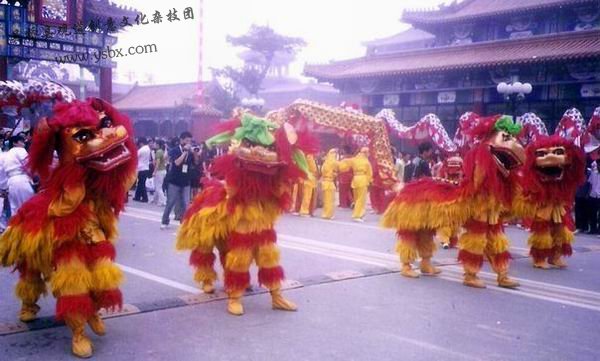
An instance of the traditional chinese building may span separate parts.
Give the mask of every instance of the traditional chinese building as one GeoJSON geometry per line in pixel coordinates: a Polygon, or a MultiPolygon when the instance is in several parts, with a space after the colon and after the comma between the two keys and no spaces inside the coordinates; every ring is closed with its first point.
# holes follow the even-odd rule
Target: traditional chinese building
{"type": "Polygon", "coordinates": [[[346,94],[360,95],[365,110],[372,114],[383,108],[393,108],[402,122],[411,123],[428,113],[436,113],[449,131],[453,131],[460,115],[468,110],[484,114],[500,113],[506,111],[506,102],[496,90],[497,83],[515,81],[530,82],[534,89],[517,108],[517,113],[535,112],[553,128],[565,110],[571,107],[578,107],[588,120],[594,108],[600,104],[600,2],[596,0],[465,0],[436,10],[416,11],[404,11],[401,21],[413,25],[410,31],[368,43],[365,57],[319,65],[306,65],[304,74],[332,84],[346,94]]]}
{"type": "Polygon", "coordinates": [[[179,134],[184,131],[190,131],[194,136],[195,141],[203,141],[210,136],[213,125],[219,121],[223,114],[208,105],[197,105],[200,103],[197,98],[198,82],[188,83],[141,86],[135,86],[126,94],[114,103],[117,108],[129,115],[133,122],[135,134],[138,136],[153,137],[159,136],[168,138],[179,134]]]}

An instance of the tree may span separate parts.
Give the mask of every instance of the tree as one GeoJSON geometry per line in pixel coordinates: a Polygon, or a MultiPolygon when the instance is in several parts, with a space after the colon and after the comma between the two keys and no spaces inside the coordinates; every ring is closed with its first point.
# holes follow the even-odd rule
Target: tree
{"type": "Polygon", "coordinates": [[[213,69],[214,74],[219,77],[225,77],[229,79],[239,86],[243,88],[251,95],[256,96],[260,90],[260,87],[270,68],[276,53],[282,52],[283,53],[294,54],[302,47],[306,45],[305,41],[301,38],[295,37],[290,37],[278,34],[274,30],[268,26],[264,26],[252,25],[247,33],[238,37],[230,36],[227,37],[227,41],[233,46],[246,48],[252,52],[259,55],[258,60],[252,64],[239,69],[228,66],[222,69],[213,69]]]}
{"type": "Polygon", "coordinates": [[[210,104],[215,108],[222,112],[226,117],[230,114],[235,107],[239,105],[239,99],[236,95],[232,85],[230,84],[222,84],[217,80],[213,78],[213,81],[206,86],[205,92],[210,104]]]}

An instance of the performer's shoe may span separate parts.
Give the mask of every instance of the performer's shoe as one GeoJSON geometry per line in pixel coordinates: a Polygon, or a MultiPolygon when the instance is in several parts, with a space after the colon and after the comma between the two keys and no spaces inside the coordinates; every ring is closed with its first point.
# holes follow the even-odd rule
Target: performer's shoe
{"type": "Polygon", "coordinates": [[[292,302],[283,297],[281,293],[281,290],[274,290],[270,291],[272,298],[272,307],[274,310],[295,311],[297,310],[297,306],[292,302]]]}
{"type": "Polygon", "coordinates": [[[441,245],[443,249],[448,249],[450,248],[450,244],[446,242],[441,242],[441,245]]]}
{"type": "Polygon", "coordinates": [[[465,273],[464,276],[463,285],[470,287],[477,288],[486,288],[485,284],[476,274],[472,273],[465,273]]]}
{"type": "Polygon", "coordinates": [[[73,334],[72,339],[72,353],[76,356],[82,358],[88,358],[92,356],[92,344],[90,339],[86,336],[84,331],[85,321],[80,319],[73,319],[66,322],[68,326],[71,330],[73,334]]]}
{"type": "Polygon", "coordinates": [[[207,294],[211,294],[215,292],[215,288],[214,283],[213,281],[204,281],[202,285],[202,288],[203,292],[207,294]]]}
{"type": "Polygon", "coordinates": [[[421,274],[428,276],[434,276],[442,272],[441,271],[441,270],[435,267],[431,264],[431,259],[427,258],[429,259],[422,259],[420,266],[421,274]]]}
{"type": "Polygon", "coordinates": [[[236,316],[240,316],[244,314],[244,309],[241,301],[241,297],[231,297],[228,299],[227,306],[227,311],[231,314],[236,316]]]}
{"type": "Polygon", "coordinates": [[[353,221],[360,223],[364,223],[364,219],[362,218],[353,218],[353,221]]]}
{"type": "Polygon", "coordinates": [[[23,322],[30,322],[36,319],[37,317],[37,313],[39,312],[40,308],[37,304],[33,303],[34,304],[29,304],[23,303],[21,309],[19,313],[19,320],[23,322]]]}
{"type": "Polygon", "coordinates": [[[533,266],[535,268],[542,269],[546,270],[550,268],[550,267],[546,261],[544,260],[540,260],[542,261],[534,261],[533,266]]]}
{"type": "Polygon", "coordinates": [[[415,271],[412,268],[410,264],[403,264],[402,267],[400,274],[405,277],[410,278],[419,278],[419,274],[415,271]]]}
{"type": "Polygon", "coordinates": [[[103,336],[106,334],[106,330],[104,322],[98,314],[94,315],[88,319],[88,324],[90,328],[95,334],[99,336],[103,336]]]}
{"type": "Polygon", "coordinates": [[[567,267],[567,263],[560,257],[562,256],[554,256],[549,262],[551,266],[561,269],[563,269],[567,267]]]}
{"type": "Polygon", "coordinates": [[[502,272],[498,274],[497,280],[499,288],[500,287],[513,289],[520,286],[519,282],[516,281],[512,279],[508,276],[507,272],[502,272]]]}

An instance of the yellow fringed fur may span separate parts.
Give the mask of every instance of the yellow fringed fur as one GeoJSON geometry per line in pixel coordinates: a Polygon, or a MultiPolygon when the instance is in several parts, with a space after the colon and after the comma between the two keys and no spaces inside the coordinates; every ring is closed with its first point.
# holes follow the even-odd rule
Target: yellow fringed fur
{"type": "Polygon", "coordinates": [[[101,291],[115,289],[119,287],[123,280],[123,274],[121,270],[113,263],[108,259],[104,259],[97,262],[92,269],[91,274],[92,274],[93,290],[96,291],[101,291]]]}
{"type": "Polygon", "coordinates": [[[436,203],[426,202],[413,204],[402,202],[392,202],[382,217],[381,225],[386,228],[409,230],[438,229],[444,227],[450,227],[454,228],[459,227],[467,220],[470,214],[469,207],[462,202],[454,202],[436,203]]]}
{"type": "Polygon", "coordinates": [[[417,258],[417,252],[415,248],[408,244],[399,240],[398,240],[396,244],[396,251],[399,256],[402,263],[410,263],[414,262],[417,258]]]}
{"type": "Polygon", "coordinates": [[[459,241],[459,248],[469,252],[473,254],[479,255],[483,255],[487,240],[486,238],[486,234],[481,234],[465,233],[460,236],[459,241]]]}
{"type": "Polygon", "coordinates": [[[226,268],[232,271],[237,272],[247,272],[248,268],[252,263],[253,257],[252,251],[248,249],[232,249],[227,253],[226,262],[226,268]]]}
{"type": "Polygon", "coordinates": [[[498,234],[494,234],[490,235],[486,250],[487,254],[491,254],[493,255],[502,253],[508,251],[510,247],[510,242],[503,232],[498,234]]]}
{"type": "Polygon", "coordinates": [[[17,284],[15,290],[15,295],[25,303],[35,303],[40,295],[45,295],[47,291],[45,283],[41,280],[30,281],[26,282],[20,279],[17,284]]]}
{"type": "Polygon", "coordinates": [[[202,283],[208,281],[213,281],[217,279],[217,275],[215,271],[213,269],[206,267],[198,267],[194,275],[194,280],[199,283],[202,283]]]}
{"type": "Polygon", "coordinates": [[[569,244],[569,245],[573,244],[575,238],[573,234],[566,226],[562,225],[561,225],[559,229],[556,233],[554,239],[555,237],[555,245],[569,244]]]}
{"type": "Polygon", "coordinates": [[[80,260],[74,259],[66,263],[60,264],[52,275],[50,281],[52,292],[55,296],[57,295],[66,296],[70,295],[87,294],[92,287],[92,274],[80,260]]]}
{"type": "Polygon", "coordinates": [[[280,257],[280,252],[278,248],[273,244],[265,246],[260,246],[257,253],[256,262],[259,267],[266,268],[270,268],[275,267],[279,265],[280,257]]]}
{"type": "Polygon", "coordinates": [[[550,232],[544,232],[542,233],[532,233],[528,240],[528,245],[531,247],[538,249],[549,249],[553,247],[553,240],[551,235],[550,232]]]}

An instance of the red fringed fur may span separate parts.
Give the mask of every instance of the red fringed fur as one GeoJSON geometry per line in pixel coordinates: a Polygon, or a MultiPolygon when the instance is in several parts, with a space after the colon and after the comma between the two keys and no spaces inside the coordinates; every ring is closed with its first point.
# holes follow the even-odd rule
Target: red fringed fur
{"type": "Polygon", "coordinates": [[[550,248],[546,249],[542,249],[531,247],[530,251],[530,255],[536,263],[537,262],[543,261],[545,260],[552,257],[554,253],[554,249],[550,248]]]}
{"type": "Polygon", "coordinates": [[[53,259],[53,265],[55,266],[61,263],[67,263],[72,259],[76,258],[85,263],[87,263],[89,259],[89,247],[81,243],[74,241],[62,245],[58,248],[54,250],[53,259]]]}
{"type": "Polygon", "coordinates": [[[272,244],[276,243],[277,236],[275,230],[273,229],[267,229],[269,230],[264,230],[255,234],[256,244],[259,246],[265,245],[272,244]]]}
{"type": "Polygon", "coordinates": [[[551,228],[551,223],[548,221],[535,221],[531,223],[530,228],[531,232],[534,233],[540,233],[549,232],[551,228]]]}
{"type": "Polygon", "coordinates": [[[412,245],[416,245],[417,240],[417,236],[416,232],[412,231],[398,230],[397,233],[397,237],[404,243],[412,245]]]}
{"type": "Polygon", "coordinates": [[[452,248],[456,248],[456,247],[458,243],[458,237],[456,236],[451,236],[449,240],[449,247],[452,248]]]}
{"type": "Polygon", "coordinates": [[[225,274],[224,281],[226,291],[236,291],[245,290],[249,286],[250,282],[250,276],[249,272],[234,272],[225,270],[225,274]]]}
{"type": "Polygon", "coordinates": [[[123,303],[123,299],[121,291],[118,289],[108,290],[99,292],[94,295],[95,304],[97,309],[103,308],[109,310],[121,310],[123,303]]]}
{"type": "Polygon", "coordinates": [[[220,133],[227,132],[232,132],[241,125],[241,121],[239,118],[235,118],[230,120],[216,124],[211,130],[212,130],[211,134],[215,135],[220,133]]]}
{"type": "Polygon", "coordinates": [[[483,222],[474,220],[469,220],[464,226],[467,232],[479,234],[484,234],[488,232],[488,231],[491,226],[487,222],[483,222]]]}
{"type": "Polygon", "coordinates": [[[198,250],[194,250],[190,255],[189,264],[195,267],[213,267],[216,257],[213,253],[205,253],[198,250]]]}
{"type": "Polygon", "coordinates": [[[116,251],[114,245],[108,241],[104,241],[91,245],[89,249],[89,254],[88,262],[91,264],[102,258],[106,258],[112,261],[114,261],[116,257],[116,251]]]}
{"type": "Polygon", "coordinates": [[[569,244],[564,243],[561,248],[560,250],[562,255],[565,256],[571,256],[573,253],[572,246],[569,244]]]}
{"type": "Polygon", "coordinates": [[[500,253],[493,256],[493,261],[496,266],[504,267],[504,266],[508,265],[509,262],[512,258],[510,252],[506,251],[501,253],[500,253]]]}
{"type": "Polygon", "coordinates": [[[484,258],[483,255],[477,255],[470,252],[464,250],[460,250],[458,254],[458,260],[460,263],[474,267],[480,268],[482,267],[484,258]]]}
{"type": "Polygon", "coordinates": [[[279,266],[271,268],[260,268],[258,274],[258,279],[260,285],[268,286],[267,287],[276,285],[276,284],[281,282],[285,277],[283,268],[279,266]]]}
{"type": "Polygon", "coordinates": [[[56,320],[63,320],[68,317],[81,317],[86,320],[95,313],[94,305],[91,297],[87,294],[81,295],[64,296],[58,297],[56,307],[56,320]]]}
{"type": "Polygon", "coordinates": [[[221,182],[216,181],[207,181],[203,182],[204,188],[194,199],[191,205],[189,206],[184,215],[184,221],[187,220],[203,208],[207,208],[216,206],[221,202],[226,199],[227,195],[225,187],[221,182]]]}

